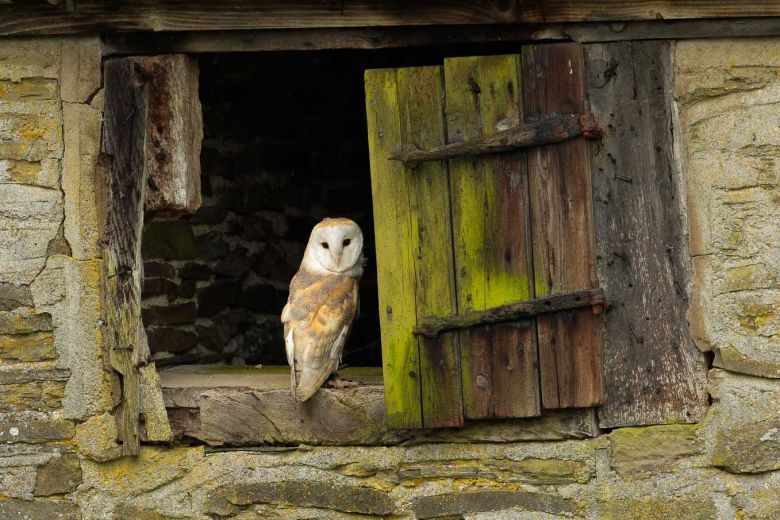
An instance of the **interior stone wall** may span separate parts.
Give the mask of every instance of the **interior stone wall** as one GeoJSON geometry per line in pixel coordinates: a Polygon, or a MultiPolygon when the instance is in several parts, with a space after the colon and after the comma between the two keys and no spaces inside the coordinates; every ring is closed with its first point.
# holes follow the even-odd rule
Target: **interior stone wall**
{"type": "Polygon", "coordinates": [[[361,311],[345,349],[345,364],[381,365],[377,307],[376,270],[373,261],[373,218],[363,108],[361,56],[351,53],[328,53],[324,58],[312,53],[281,54],[204,55],[201,59],[201,93],[205,132],[201,162],[203,206],[193,215],[174,220],[155,220],[146,227],[142,249],[145,261],[144,318],[151,350],[159,365],[210,362],[286,365],[279,316],[287,298],[289,282],[298,268],[312,227],[325,217],[343,216],[354,219],[364,229],[366,255],[369,259],[361,285],[361,311]],[[274,70],[274,81],[267,80],[268,70],[274,70]]]}
{"type": "Polygon", "coordinates": [[[777,278],[778,254],[780,75],[780,37],[678,42],[675,51],[679,154],[685,173],[694,271],[689,318],[700,348],[716,351],[716,365],[709,378],[713,404],[701,424],[616,429],[595,439],[552,442],[469,444],[452,443],[386,447],[269,447],[252,451],[219,451],[202,447],[145,446],[138,457],[120,457],[111,409],[114,381],[103,356],[95,170],[101,117],[100,46],[98,38],[0,39],[0,291],[0,518],[123,519],[316,518],[619,519],[772,519],[780,517],[780,393],[777,365],[780,301],[777,278]]]}

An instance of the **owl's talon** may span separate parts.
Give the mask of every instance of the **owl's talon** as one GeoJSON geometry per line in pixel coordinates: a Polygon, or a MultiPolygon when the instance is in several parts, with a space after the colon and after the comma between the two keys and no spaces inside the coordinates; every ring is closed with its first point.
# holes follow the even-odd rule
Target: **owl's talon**
{"type": "Polygon", "coordinates": [[[358,382],[343,379],[336,375],[334,375],[325,382],[325,387],[329,388],[342,390],[344,389],[355,388],[359,386],[358,382]]]}

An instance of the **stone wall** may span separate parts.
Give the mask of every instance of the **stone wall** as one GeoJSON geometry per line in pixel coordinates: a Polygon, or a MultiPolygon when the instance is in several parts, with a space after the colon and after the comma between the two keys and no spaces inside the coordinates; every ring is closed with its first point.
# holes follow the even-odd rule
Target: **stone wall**
{"type": "Polygon", "coordinates": [[[259,451],[217,451],[200,447],[145,446],[137,458],[119,458],[111,409],[113,381],[102,356],[99,265],[93,176],[100,124],[99,46],[95,39],[0,40],[0,336],[0,518],[127,519],[140,520],[234,518],[415,518],[519,519],[594,518],[774,519],[780,517],[780,384],[778,369],[779,249],[780,38],[680,42],[675,50],[679,156],[685,168],[694,273],[690,318],[700,348],[714,350],[716,367],[709,375],[713,404],[702,424],[617,429],[592,440],[477,444],[430,444],[390,447],[266,447],[259,451]]]}

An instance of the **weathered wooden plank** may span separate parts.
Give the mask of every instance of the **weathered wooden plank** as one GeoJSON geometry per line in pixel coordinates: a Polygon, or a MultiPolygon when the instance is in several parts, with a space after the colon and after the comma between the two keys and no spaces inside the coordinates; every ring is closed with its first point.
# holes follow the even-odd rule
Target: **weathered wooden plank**
{"type": "Polygon", "coordinates": [[[186,31],[143,33],[121,32],[103,34],[105,55],[128,55],[180,53],[243,52],[342,49],[376,49],[431,45],[450,45],[464,43],[555,41],[600,42],[632,40],[773,36],[780,35],[780,25],[774,18],[742,18],[738,19],[655,20],[643,21],[564,23],[537,25],[488,25],[334,28],[214,31],[186,31]]]}
{"type": "Polygon", "coordinates": [[[517,302],[480,311],[475,311],[439,318],[430,317],[423,320],[421,324],[414,330],[415,334],[431,337],[435,337],[445,331],[476,326],[482,324],[496,323],[529,318],[543,314],[555,313],[560,311],[585,307],[596,307],[595,313],[602,312],[606,301],[602,290],[598,288],[517,302]]]}
{"type": "Polygon", "coordinates": [[[366,386],[348,390],[321,390],[303,407],[296,409],[287,390],[260,391],[238,388],[215,388],[205,390],[199,397],[198,419],[194,419],[191,407],[173,410],[188,410],[188,413],[172,412],[180,420],[172,424],[181,428],[175,435],[187,435],[213,445],[248,446],[261,444],[310,445],[389,445],[437,442],[512,442],[536,440],[557,440],[594,437],[599,434],[592,409],[570,410],[549,413],[542,417],[526,419],[495,421],[478,421],[456,428],[425,430],[402,430],[387,428],[382,386],[366,386]]]}
{"type": "Polygon", "coordinates": [[[403,165],[386,159],[389,152],[401,143],[401,123],[399,117],[398,87],[395,69],[366,70],[365,79],[366,105],[375,230],[376,256],[378,276],[378,291],[384,376],[388,383],[385,388],[388,424],[397,428],[419,428],[423,426],[420,377],[421,372],[418,340],[410,333],[417,321],[415,301],[415,271],[412,229],[407,182],[403,165]]]}
{"type": "Polygon", "coordinates": [[[180,54],[170,54],[134,58],[139,72],[149,85],[146,163],[148,178],[145,202],[146,216],[174,217],[195,212],[201,203],[200,168],[200,152],[203,135],[203,124],[198,90],[199,72],[197,57],[180,54]]]}
{"type": "MultiPolygon", "coordinates": [[[[42,0],[0,6],[0,35],[22,35],[67,34],[88,32],[167,31],[209,31],[263,29],[289,29],[335,27],[410,26],[489,24],[547,24],[566,22],[735,18],[780,16],[780,7],[775,0],[758,0],[749,4],[719,1],[690,0],[681,2],[669,0],[618,1],[536,0],[529,2],[486,0],[467,2],[459,0],[439,0],[409,5],[389,0],[373,1],[363,0],[342,2],[337,5],[312,1],[277,0],[272,2],[257,0],[234,0],[218,2],[199,0],[184,2],[173,0],[140,0],[118,4],[107,0],[80,0],[73,10],[67,10],[65,5],[56,6],[42,0]]],[[[179,47],[174,52],[201,52],[179,47]]]]}
{"type": "MultiPolygon", "coordinates": [[[[527,151],[531,198],[535,293],[538,297],[596,287],[589,163],[587,143],[580,138],[527,151]]],[[[592,406],[599,403],[603,396],[601,365],[601,343],[599,319],[589,308],[537,317],[542,398],[544,408],[558,408],[592,406]]],[[[584,108],[584,74],[581,47],[577,44],[552,44],[526,47],[523,51],[524,103],[526,121],[533,121],[553,113],[581,112],[584,108]]]]}
{"type": "Polygon", "coordinates": [[[595,121],[590,114],[555,114],[528,124],[521,123],[517,126],[463,142],[454,143],[430,149],[421,149],[417,147],[406,148],[390,155],[390,159],[413,165],[420,162],[433,161],[458,157],[487,155],[555,143],[581,136],[595,139],[600,135],[595,121]]]}
{"type": "Polygon", "coordinates": [[[627,42],[585,46],[588,94],[593,110],[605,126],[604,141],[590,145],[594,176],[593,189],[599,276],[605,293],[615,304],[605,316],[604,368],[607,396],[598,413],[603,427],[617,427],[682,421],[695,422],[702,418],[707,407],[706,377],[707,367],[704,357],[693,344],[685,315],[688,304],[685,291],[688,278],[688,246],[680,207],[684,204],[678,189],[681,173],[674,156],[673,91],[672,43],[666,42],[627,42]]]}
{"type": "MultiPolygon", "coordinates": [[[[411,244],[414,260],[416,324],[429,315],[454,313],[456,309],[454,270],[451,242],[449,179],[446,163],[432,161],[413,170],[407,167],[402,171],[407,183],[408,209],[411,221],[411,244]]],[[[459,350],[457,333],[449,333],[433,338],[417,338],[419,344],[423,427],[460,426],[463,421],[459,350]]],[[[445,141],[443,71],[439,66],[402,68],[397,71],[399,114],[401,125],[401,146],[412,145],[428,148],[443,145],[445,141]]]]}
{"type": "Polygon", "coordinates": [[[148,84],[138,77],[132,59],[112,59],[104,63],[105,104],[102,149],[108,168],[108,242],[104,252],[104,274],[107,341],[111,366],[122,376],[122,396],[119,413],[119,433],[122,440],[122,454],[137,455],[139,448],[140,383],[139,366],[148,356],[148,349],[141,319],[141,282],[142,278],[141,235],[144,219],[143,205],[146,182],[145,153],[144,147],[148,117],[148,84]]]}
{"type": "Polygon", "coordinates": [[[644,0],[628,2],[621,0],[530,0],[522,3],[522,20],[527,23],[545,23],[593,21],[694,19],[763,16],[780,16],[780,4],[774,0],[759,0],[747,3],[722,0],[709,1],[703,0],[644,0]]]}
{"type": "Polygon", "coordinates": [[[515,23],[521,21],[519,3],[494,0],[437,0],[415,4],[413,9],[407,4],[386,0],[346,0],[337,4],[312,0],[224,0],[217,2],[205,0],[180,1],[174,0],[137,0],[119,3],[103,0],[80,0],[74,10],[67,10],[64,5],[55,6],[43,1],[0,7],[0,35],[19,35],[62,34],[78,32],[129,31],[229,30],[252,29],[279,29],[288,28],[444,25],[515,23]]]}
{"type": "MultiPolygon", "coordinates": [[[[459,313],[486,309],[514,301],[531,299],[532,293],[528,227],[528,189],[524,153],[516,152],[474,160],[465,158],[450,160],[454,248],[459,313]]],[[[529,323],[520,322],[491,325],[460,331],[461,367],[465,414],[467,418],[512,417],[532,416],[540,414],[537,367],[537,352],[533,330],[529,323]]],[[[461,142],[493,133],[497,130],[518,124],[521,118],[520,109],[521,80],[518,55],[459,58],[445,60],[446,108],[448,143],[461,142]]]]}

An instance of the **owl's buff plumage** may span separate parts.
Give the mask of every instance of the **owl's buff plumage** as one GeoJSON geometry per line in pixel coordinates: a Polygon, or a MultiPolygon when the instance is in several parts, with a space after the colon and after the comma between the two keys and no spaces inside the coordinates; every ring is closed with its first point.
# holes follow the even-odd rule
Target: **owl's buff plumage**
{"type": "Polygon", "coordinates": [[[343,348],[359,306],[358,287],[363,268],[362,246],[363,242],[362,232],[356,223],[348,219],[325,219],[313,228],[300,268],[291,281],[288,301],[282,313],[287,358],[291,368],[291,387],[296,400],[305,401],[315,394],[328,377],[338,368],[343,348]]]}

